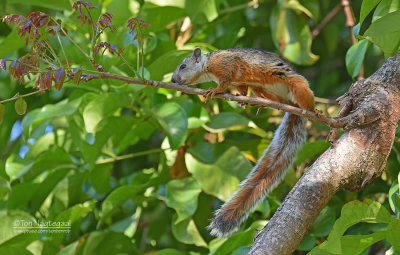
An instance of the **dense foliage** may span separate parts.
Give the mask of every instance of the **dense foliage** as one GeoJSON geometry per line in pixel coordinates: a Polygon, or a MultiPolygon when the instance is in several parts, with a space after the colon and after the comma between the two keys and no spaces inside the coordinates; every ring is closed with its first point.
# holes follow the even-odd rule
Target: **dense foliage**
{"type": "MultiPolygon", "coordinates": [[[[357,24],[352,28],[354,44],[348,26],[349,17],[341,9],[323,28],[318,26],[331,11],[338,7],[339,1],[295,0],[264,1],[216,0],[129,0],[85,1],[9,0],[0,5],[0,59],[0,93],[0,254],[237,254],[245,254],[251,245],[257,229],[261,229],[276,210],[285,196],[314,159],[330,146],[325,140],[329,129],[320,123],[310,122],[308,143],[299,152],[292,168],[284,180],[250,216],[238,232],[229,238],[213,238],[206,229],[214,210],[230,197],[269,143],[282,115],[278,110],[264,109],[257,115],[257,107],[240,108],[235,102],[214,100],[204,105],[202,97],[169,90],[130,84],[110,79],[81,81],[85,73],[97,74],[106,71],[121,75],[169,82],[174,68],[199,45],[205,51],[234,47],[253,47],[277,52],[292,62],[309,81],[316,96],[333,99],[346,92],[354,78],[371,75],[383,62],[385,58],[398,52],[400,44],[400,0],[356,0],[351,2],[357,24]]],[[[399,193],[400,145],[396,139],[385,171],[381,178],[359,193],[339,191],[319,216],[297,252],[315,254],[368,254],[388,250],[386,254],[400,254],[400,197],[399,193]]],[[[326,115],[334,116],[339,108],[328,99],[316,106],[326,115]]],[[[204,88],[216,85],[210,83],[199,85],[204,88]]]]}

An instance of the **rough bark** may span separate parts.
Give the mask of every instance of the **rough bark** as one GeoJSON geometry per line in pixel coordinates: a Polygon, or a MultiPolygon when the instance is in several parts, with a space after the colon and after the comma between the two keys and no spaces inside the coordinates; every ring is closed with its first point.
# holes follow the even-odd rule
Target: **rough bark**
{"type": "Polygon", "coordinates": [[[395,56],[388,59],[379,70],[365,80],[359,81],[353,85],[342,101],[351,101],[352,108],[350,114],[346,118],[345,132],[328,150],[319,157],[300,179],[265,227],[257,234],[252,247],[248,254],[292,254],[304,238],[319,213],[339,189],[344,189],[348,191],[358,191],[378,178],[384,169],[388,155],[391,149],[400,115],[400,51],[395,56]]]}

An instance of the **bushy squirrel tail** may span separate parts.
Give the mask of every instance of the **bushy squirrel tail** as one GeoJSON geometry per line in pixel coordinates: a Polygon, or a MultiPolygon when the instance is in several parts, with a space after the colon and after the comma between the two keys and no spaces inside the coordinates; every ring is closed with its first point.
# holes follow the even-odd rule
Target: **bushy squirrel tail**
{"type": "Polygon", "coordinates": [[[211,223],[208,227],[212,235],[220,237],[224,236],[228,236],[246,219],[253,208],[264,199],[267,194],[280,183],[284,176],[297,152],[305,142],[307,134],[306,129],[306,119],[289,113],[286,113],[281,124],[276,131],[271,143],[248,176],[240,185],[239,189],[220,209],[216,211],[215,215],[211,223]]]}

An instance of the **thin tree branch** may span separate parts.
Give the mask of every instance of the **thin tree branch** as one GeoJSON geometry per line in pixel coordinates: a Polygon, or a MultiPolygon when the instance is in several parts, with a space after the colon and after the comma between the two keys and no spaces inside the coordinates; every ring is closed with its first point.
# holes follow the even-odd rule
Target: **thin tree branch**
{"type": "Polygon", "coordinates": [[[343,7],[342,4],[339,3],[330,11],[320,23],[316,26],[312,32],[312,39],[313,39],[318,36],[324,27],[337,15],[342,8],[343,7]]]}
{"type": "Polygon", "coordinates": [[[42,90],[39,90],[25,94],[16,96],[8,99],[2,100],[1,99],[0,103],[4,103],[16,100],[20,98],[27,97],[32,95],[37,94],[41,92],[43,93],[43,91],[42,90]]]}
{"type": "MultiPolygon", "coordinates": [[[[310,111],[293,106],[258,97],[238,96],[226,93],[215,94],[215,98],[219,98],[231,101],[235,101],[245,103],[252,105],[257,105],[265,107],[270,107],[292,113],[324,124],[330,127],[335,128],[343,127],[348,123],[348,118],[340,118],[323,116],[316,112],[310,111]]],[[[174,84],[151,80],[138,80],[128,77],[126,77],[111,73],[106,73],[102,74],[82,74],[82,81],[84,82],[96,79],[111,79],[123,81],[130,84],[136,84],[145,85],[153,87],[169,89],[179,91],[189,94],[205,95],[206,90],[198,88],[175,84],[174,84]]]]}
{"type": "Polygon", "coordinates": [[[168,148],[166,149],[157,148],[157,149],[148,150],[129,154],[121,155],[110,158],[108,158],[96,161],[95,164],[97,165],[111,163],[118,161],[136,157],[150,154],[155,153],[162,152],[166,150],[168,150],[168,148]]]}

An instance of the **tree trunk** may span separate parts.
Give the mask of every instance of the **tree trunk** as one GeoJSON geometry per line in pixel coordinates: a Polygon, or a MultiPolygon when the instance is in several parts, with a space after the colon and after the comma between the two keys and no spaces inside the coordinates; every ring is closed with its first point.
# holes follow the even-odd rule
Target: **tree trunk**
{"type": "Polygon", "coordinates": [[[292,254],[306,235],[318,215],[338,190],[342,188],[348,191],[359,191],[380,176],[383,171],[395,137],[395,133],[400,116],[400,51],[395,56],[388,59],[379,70],[365,80],[356,82],[344,96],[344,101],[352,104],[351,113],[345,117],[347,123],[344,134],[324,153],[319,157],[300,179],[265,227],[256,236],[252,247],[248,254],[292,254]]]}

